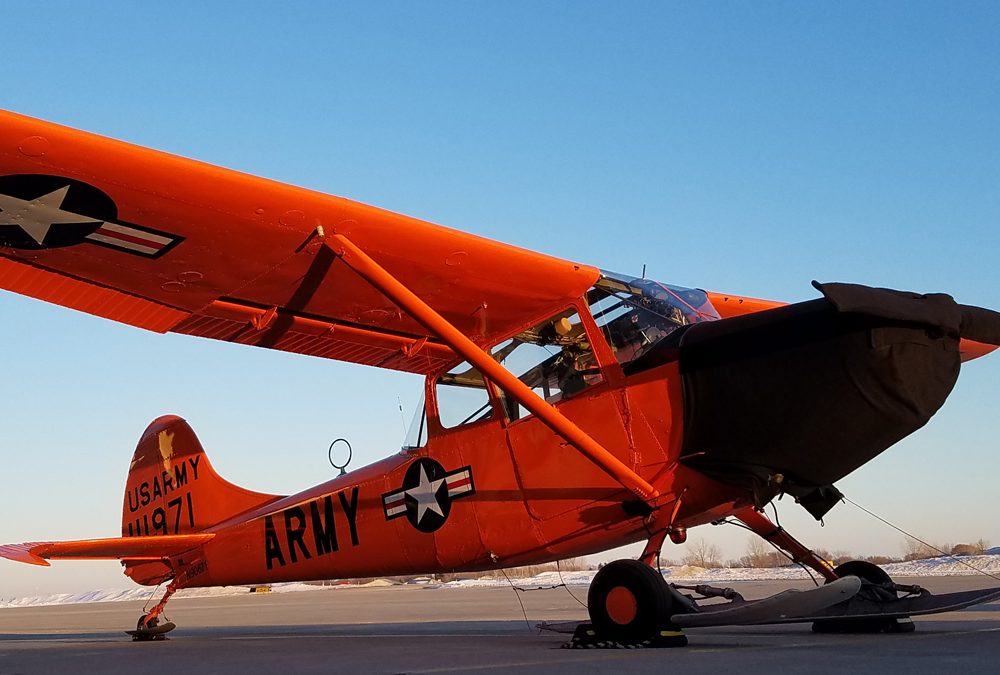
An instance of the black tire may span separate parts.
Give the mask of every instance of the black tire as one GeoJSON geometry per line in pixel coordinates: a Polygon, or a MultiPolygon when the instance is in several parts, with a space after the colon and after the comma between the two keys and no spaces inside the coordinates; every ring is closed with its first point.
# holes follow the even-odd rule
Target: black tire
{"type": "Polygon", "coordinates": [[[845,576],[856,576],[862,579],[874,583],[886,583],[891,582],[891,577],[882,568],[875,564],[868,561],[858,560],[852,560],[839,565],[834,569],[834,573],[841,578],[845,576]]]}
{"type": "MultiPolygon", "coordinates": [[[[833,570],[837,577],[855,576],[866,583],[859,592],[858,596],[873,602],[890,602],[898,597],[898,593],[893,589],[887,588],[882,584],[892,583],[892,579],[883,569],[873,563],[866,561],[855,560],[840,564],[833,570]]],[[[845,620],[823,620],[813,622],[812,631],[819,633],[860,633],[909,632],[913,625],[907,621],[901,622],[894,618],[873,618],[845,620]]]]}
{"type": "Polygon", "coordinates": [[[847,576],[855,576],[863,581],[875,585],[871,587],[863,587],[861,592],[866,594],[869,599],[877,601],[890,601],[898,598],[898,592],[881,586],[892,582],[891,577],[880,567],[868,561],[855,560],[843,563],[834,569],[834,573],[840,578],[847,576]]]}
{"type": "Polygon", "coordinates": [[[636,643],[658,637],[662,627],[668,625],[673,611],[673,601],[666,583],[657,571],[637,560],[617,560],[606,565],[595,575],[588,592],[588,608],[593,628],[599,639],[630,643],[636,643]]]}

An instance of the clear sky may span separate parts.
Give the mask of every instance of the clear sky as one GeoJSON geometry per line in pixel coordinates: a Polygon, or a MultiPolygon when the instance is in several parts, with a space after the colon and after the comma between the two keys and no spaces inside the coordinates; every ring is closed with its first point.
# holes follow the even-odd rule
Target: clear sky
{"type": "MultiPolygon", "coordinates": [[[[933,3],[369,2],[353,7],[325,3],[147,3],[5,2],[0,107],[275,179],[337,194],[485,236],[623,272],[640,272],[676,284],[789,301],[812,298],[811,278],[953,293],[962,302],[1000,308],[1000,6],[993,2],[933,3]]],[[[331,477],[325,447],[336,436],[352,440],[357,467],[398,449],[403,436],[398,398],[408,420],[421,383],[417,377],[179,336],[158,336],[3,292],[0,451],[0,542],[117,535],[124,479],[134,445],[149,420],[173,412],[189,419],[221,475],[255,490],[289,493],[331,477]]],[[[840,483],[850,497],[935,543],[989,539],[999,545],[1000,357],[970,363],[948,403],[928,426],[840,483]]],[[[810,545],[868,553],[901,553],[902,537],[844,504],[831,511],[823,528],[783,501],[782,523],[810,545]]],[[[115,563],[58,563],[49,570],[0,561],[0,597],[130,586],[115,563]]],[[[747,535],[735,529],[705,527],[691,535],[719,542],[730,557],[742,554],[747,535]]]]}

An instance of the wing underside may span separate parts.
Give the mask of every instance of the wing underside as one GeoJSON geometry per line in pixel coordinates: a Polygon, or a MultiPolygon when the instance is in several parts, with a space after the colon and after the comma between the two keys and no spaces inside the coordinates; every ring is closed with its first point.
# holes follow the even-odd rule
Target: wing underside
{"type": "Polygon", "coordinates": [[[174,332],[411,372],[430,373],[455,359],[453,351],[355,273],[326,242],[325,234],[344,235],[470,338],[482,343],[508,336],[528,322],[558,310],[580,296],[599,277],[598,269],[492,241],[348,200],[243,174],[0,110],[0,288],[157,332],[174,332]]]}

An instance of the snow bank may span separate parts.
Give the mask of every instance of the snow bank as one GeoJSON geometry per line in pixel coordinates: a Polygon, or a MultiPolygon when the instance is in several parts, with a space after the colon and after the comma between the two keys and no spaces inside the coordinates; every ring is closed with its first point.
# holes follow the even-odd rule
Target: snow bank
{"type": "MultiPolygon", "coordinates": [[[[777,568],[706,568],[685,565],[677,567],[667,567],[662,569],[665,580],[686,584],[695,583],[720,584],[743,581],[761,581],[810,579],[809,575],[803,568],[793,565],[777,568]]],[[[985,573],[1000,575],[1000,554],[994,555],[966,556],[958,558],[945,557],[891,564],[882,566],[892,577],[963,576],[985,573]]],[[[493,587],[509,586],[508,582],[502,575],[498,580],[491,575],[475,579],[460,580],[437,585],[446,588],[493,587]]],[[[547,572],[528,578],[511,578],[509,582],[519,587],[532,588],[556,585],[561,583],[558,572],[547,572]]],[[[589,585],[596,571],[562,572],[562,581],[567,585],[589,585]]]]}
{"type": "MultiPolygon", "coordinates": [[[[140,587],[126,590],[97,590],[74,594],[58,594],[8,599],[0,599],[0,608],[29,607],[97,602],[145,601],[151,598],[155,600],[162,596],[163,588],[140,587]]],[[[346,584],[333,586],[323,586],[297,582],[271,584],[270,592],[279,593],[331,590],[346,588],[371,587],[395,585],[391,581],[380,579],[359,585],[346,584]]],[[[252,586],[229,586],[221,587],[183,589],[177,592],[173,598],[219,597],[249,594],[252,586]]]]}

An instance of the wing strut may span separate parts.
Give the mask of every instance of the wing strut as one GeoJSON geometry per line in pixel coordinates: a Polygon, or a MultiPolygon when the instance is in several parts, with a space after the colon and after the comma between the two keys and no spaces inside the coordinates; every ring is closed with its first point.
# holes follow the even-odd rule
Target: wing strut
{"type": "Polygon", "coordinates": [[[486,352],[451,324],[347,238],[338,233],[324,240],[349,266],[462,356],[499,387],[600,468],[641,499],[648,502],[659,495],[658,491],[590,436],[543,399],[496,361],[486,352]]]}

